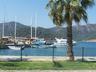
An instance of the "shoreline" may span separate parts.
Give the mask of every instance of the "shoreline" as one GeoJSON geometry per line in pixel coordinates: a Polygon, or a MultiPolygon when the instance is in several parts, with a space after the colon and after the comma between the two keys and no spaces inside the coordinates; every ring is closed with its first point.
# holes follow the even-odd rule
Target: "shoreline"
{"type": "Polygon", "coordinates": [[[90,40],[86,40],[86,42],[96,42],[96,39],[88,39],[90,40]]]}
{"type": "MultiPolygon", "coordinates": [[[[22,60],[25,61],[53,61],[53,57],[51,56],[22,56],[22,60]]],[[[20,61],[21,60],[21,56],[0,56],[0,61],[20,61]]],[[[68,60],[68,57],[66,56],[54,56],[54,60],[57,61],[63,61],[68,60]]],[[[85,55],[84,60],[89,61],[96,61],[96,56],[86,56],[85,55]]],[[[75,56],[75,60],[82,60],[82,56],[75,56]]]]}

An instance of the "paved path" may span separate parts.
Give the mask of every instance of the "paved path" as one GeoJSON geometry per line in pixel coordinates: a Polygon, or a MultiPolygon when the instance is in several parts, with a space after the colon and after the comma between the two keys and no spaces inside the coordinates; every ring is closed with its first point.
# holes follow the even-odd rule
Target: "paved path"
{"type": "Polygon", "coordinates": [[[96,70],[0,70],[0,72],[96,72],[96,70]]]}
{"type": "MultiPolygon", "coordinates": [[[[52,56],[24,56],[22,57],[24,61],[52,61],[52,56]]],[[[0,61],[11,61],[14,60],[12,61],[16,60],[20,60],[21,57],[19,56],[0,56],[0,61]]],[[[57,61],[61,61],[59,60],[65,61],[63,60],[68,60],[68,57],[64,56],[56,56],[53,58],[57,61]]],[[[96,61],[96,57],[84,57],[85,60],[88,61],[96,61]]],[[[81,60],[82,58],[83,57],[77,57],[79,56],[75,57],[75,60],[81,60]]]]}

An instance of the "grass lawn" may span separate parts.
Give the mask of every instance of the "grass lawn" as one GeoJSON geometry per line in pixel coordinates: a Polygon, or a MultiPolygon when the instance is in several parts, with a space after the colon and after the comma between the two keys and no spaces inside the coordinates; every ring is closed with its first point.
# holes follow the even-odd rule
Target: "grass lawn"
{"type": "Polygon", "coordinates": [[[21,61],[23,62],[0,62],[0,69],[7,70],[36,70],[34,69],[43,70],[57,70],[55,69],[60,70],[76,70],[80,69],[78,70],[91,69],[96,69],[96,62],[81,62],[77,61],[75,62],[63,61],[52,63],[54,62],[46,61],[42,62],[44,61],[37,61],[29,62],[25,62],[21,61]]]}

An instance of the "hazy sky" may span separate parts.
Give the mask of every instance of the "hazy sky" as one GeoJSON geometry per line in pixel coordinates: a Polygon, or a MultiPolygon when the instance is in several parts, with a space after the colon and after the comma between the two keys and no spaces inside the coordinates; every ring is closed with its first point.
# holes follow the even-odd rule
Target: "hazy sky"
{"type": "MultiPolygon", "coordinates": [[[[5,15],[5,18],[6,22],[10,21],[14,21],[14,20],[26,25],[30,25],[33,18],[33,26],[35,25],[34,23],[35,21],[34,22],[34,17],[37,13],[37,22],[38,26],[47,28],[55,26],[56,25],[53,25],[52,21],[49,17],[48,15],[48,11],[45,7],[48,2],[48,0],[0,0],[0,23],[3,22],[4,18],[5,15]]],[[[96,4],[94,7],[89,9],[88,12],[88,16],[89,20],[88,23],[92,23],[92,24],[96,23],[96,4]]],[[[95,4],[96,2],[96,0],[95,0],[95,4]]]]}

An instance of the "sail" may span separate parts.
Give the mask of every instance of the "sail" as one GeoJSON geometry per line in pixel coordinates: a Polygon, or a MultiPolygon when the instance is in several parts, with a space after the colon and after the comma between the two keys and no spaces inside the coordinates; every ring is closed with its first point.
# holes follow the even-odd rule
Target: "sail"
{"type": "Polygon", "coordinates": [[[7,46],[11,49],[14,50],[21,50],[21,47],[15,46],[7,46]]]}

